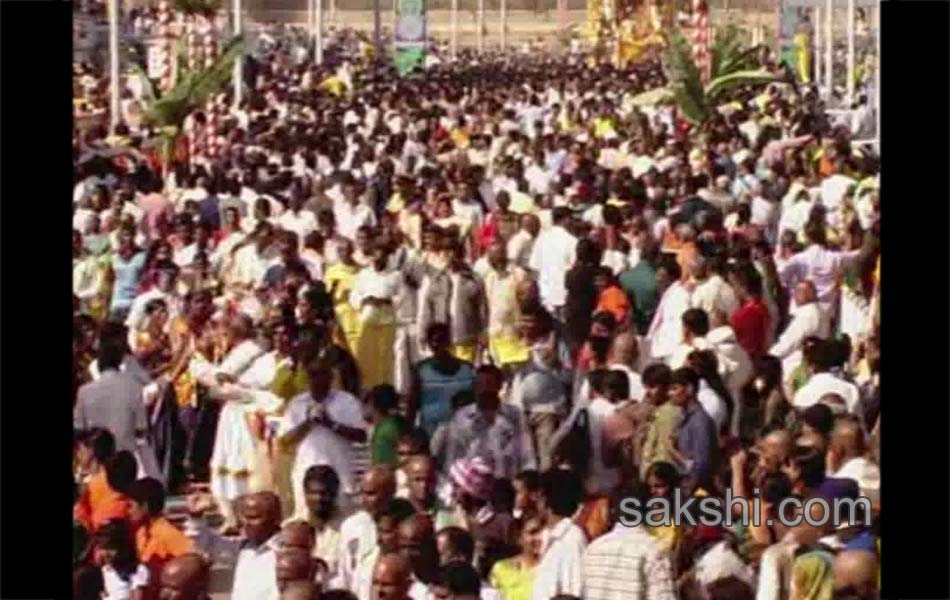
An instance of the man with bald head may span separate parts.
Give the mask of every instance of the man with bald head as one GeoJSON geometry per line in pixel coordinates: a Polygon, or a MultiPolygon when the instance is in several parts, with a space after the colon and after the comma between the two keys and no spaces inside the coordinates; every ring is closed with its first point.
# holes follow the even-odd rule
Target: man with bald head
{"type": "Polygon", "coordinates": [[[206,600],[208,596],[209,572],[209,565],[200,554],[190,553],[172,559],[165,564],[160,573],[158,599],[163,600],[206,600]]]}
{"type": "Polygon", "coordinates": [[[454,510],[444,505],[436,492],[437,480],[437,469],[434,459],[427,455],[418,455],[410,458],[405,468],[408,489],[405,495],[417,512],[427,515],[434,525],[434,530],[440,530],[446,527],[458,525],[454,510]]]}
{"type": "Polygon", "coordinates": [[[362,509],[346,519],[341,526],[337,568],[338,574],[337,587],[353,590],[356,582],[354,575],[361,558],[369,554],[377,545],[376,520],[384,511],[395,493],[395,473],[391,467],[384,465],[374,465],[365,472],[362,485],[362,509]]]}
{"type": "Polygon", "coordinates": [[[879,596],[879,568],[877,556],[872,552],[857,550],[847,550],[837,554],[834,563],[834,590],[836,597],[840,595],[857,600],[876,600],[879,596]]]}
{"type": "Polygon", "coordinates": [[[831,435],[827,456],[829,477],[850,479],[857,483],[862,496],[867,496],[873,503],[877,501],[879,495],[880,475],[879,466],[867,458],[868,450],[866,434],[858,417],[844,416],[837,419],[831,435]]]}
{"type": "Polygon", "coordinates": [[[830,334],[830,325],[828,316],[817,302],[814,284],[807,279],[796,285],[794,294],[796,307],[789,324],[769,351],[769,354],[783,360],[783,372],[787,377],[802,363],[802,347],[805,340],[810,337],[817,337],[821,339],[827,339],[830,334]]]}
{"type": "Polygon", "coordinates": [[[238,504],[242,526],[242,535],[239,539],[226,538],[211,530],[202,518],[210,503],[207,496],[195,495],[189,496],[187,505],[189,514],[187,530],[197,546],[216,562],[233,565],[234,571],[232,597],[236,599],[261,599],[277,597],[275,570],[276,556],[280,546],[281,505],[278,496],[271,492],[260,492],[240,497],[238,504]]]}
{"type": "Polygon", "coordinates": [[[289,583],[296,581],[314,581],[316,573],[316,563],[309,551],[296,547],[284,547],[278,552],[275,567],[276,584],[279,591],[283,592],[289,583]]]}
{"type": "Polygon", "coordinates": [[[409,562],[403,555],[393,553],[382,556],[377,562],[373,573],[372,600],[410,600],[409,591],[412,581],[412,570],[409,562]]]}

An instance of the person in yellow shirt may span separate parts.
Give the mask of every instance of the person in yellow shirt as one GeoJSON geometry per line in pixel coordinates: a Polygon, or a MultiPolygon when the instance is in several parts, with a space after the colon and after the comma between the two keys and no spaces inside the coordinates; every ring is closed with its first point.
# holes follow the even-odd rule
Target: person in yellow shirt
{"type": "Polygon", "coordinates": [[[339,262],[328,268],[324,276],[324,282],[332,298],[339,329],[336,336],[337,342],[347,347],[352,353],[356,347],[359,334],[359,313],[351,304],[349,299],[355,280],[360,268],[353,258],[353,246],[350,241],[344,239],[339,242],[337,250],[339,262]]]}
{"type": "Polygon", "coordinates": [[[489,582],[500,594],[504,600],[529,600],[532,596],[533,587],[537,566],[541,559],[543,523],[542,519],[536,516],[527,519],[520,527],[519,543],[521,548],[521,553],[514,557],[499,561],[494,565],[489,576],[489,582]]]}
{"type": "MultiPolygon", "coordinates": [[[[647,470],[645,479],[651,498],[666,498],[672,506],[674,491],[678,487],[680,478],[675,466],[666,462],[654,462],[647,470]]],[[[647,525],[647,530],[656,540],[658,545],[667,552],[671,552],[682,535],[681,527],[671,524],[669,525],[653,526],[647,525]]]]}

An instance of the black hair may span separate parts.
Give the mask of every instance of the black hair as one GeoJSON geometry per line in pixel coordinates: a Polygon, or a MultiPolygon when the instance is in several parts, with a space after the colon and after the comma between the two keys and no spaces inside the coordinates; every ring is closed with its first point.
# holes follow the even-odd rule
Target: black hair
{"type": "Polygon", "coordinates": [[[123,450],[116,453],[105,465],[107,484],[114,490],[123,494],[128,494],[130,488],[135,480],[138,468],[136,460],[131,452],[123,450]]]}
{"type": "Polygon", "coordinates": [[[689,330],[694,335],[702,337],[708,334],[710,328],[708,315],[703,309],[697,308],[689,308],[681,316],[683,327],[689,330]]]}
{"type": "Polygon", "coordinates": [[[581,478],[574,470],[554,469],[546,472],[541,476],[541,489],[547,505],[554,514],[561,517],[570,518],[575,513],[583,495],[583,482],[581,478]]]}
{"type": "Polygon", "coordinates": [[[658,461],[651,464],[648,468],[645,475],[644,480],[645,481],[652,476],[657,478],[665,482],[673,488],[677,487],[681,481],[681,477],[677,468],[671,463],[662,461],[658,461]]]}
{"type": "Polygon", "coordinates": [[[303,483],[304,490],[311,484],[319,482],[325,485],[330,496],[335,498],[340,488],[340,481],[339,477],[334,469],[328,465],[315,465],[308,468],[304,474],[303,483]]]}
{"type": "Polygon", "coordinates": [[[493,483],[490,502],[495,511],[499,513],[512,514],[515,504],[515,491],[511,481],[506,478],[496,478],[493,483]]]}
{"type": "Polygon", "coordinates": [[[436,578],[436,585],[447,588],[451,596],[472,596],[479,597],[481,590],[481,580],[477,571],[469,562],[458,561],[454,561],[442,567],[436,578]]]}
{"type": "Polygon", "coordinates": [[[99,600],[104,590],[104,583],[101,569],[89,564],[85,564],[77,567],[73,572],[73,598],[77,600],[99,600]]]}
{"type": "Polygon", "coordinates": [[[681,268],[674,258],[663,258],[659,259],[659,263],[656,268],[665,270],[673,281],[679,280],[682,276],[682,272],[681,268]]]}
{"type": "Polygon", "coordinates": [[[602,395],[605,393],[605,383],[606,377],[610,370],[601,368],[592,370],[587,375],[587,380],[591,391],[595,392],[602,395]]]}
{"type": "Polygon", "coordinates": [[[521,482],[525,487],[529,491],[535,492],[541,490],[541,480],[540,473],[535,470],[524,470],[517,474],[514,479],[521,482]]]}
{"type": "Polygon", "coordinates": [[[814,490],[823,482],[826,477],[826,469],[825,454],[816,448],[796,446],[793,450],[793,454],[792,459],[801,471],[801,478],[806,488],[814,490]]]}
{"type": "Polygon", "coordinates": [[[629,378],[626,372],[619,370],[609,370],[605,376],[603,385],[605,394],[611,398],[628,399],[630,394],[629,378]]]}
{"type": "Polygon", "coordinates": [[[735,576],[731,575],[726,577],[721,577],[705,585],[706,597],[710,600],[754,600],[755,596],[754,590],[749,583],[735,576]]]}
{"type": "Polygon", "coordinates": [[[164,487],[157,479],[146,477],[133,482],[129,488],[128,495],[135,502],[146,507],[147,511],[150,516],[157,516],[162,514],[165,506],[166,495],[164,487]]]}
{"type": "Polygon", "coordinates": [[[90,448],[94,458],[100,465],[104,465],[115,455],[115,437],[108,429],[96,427],[86,431],[80,439],[80,443],[90,448]]]}
{"type": "Polygon", "coordinates": [[[578,264],[587,264],[598,265],[600,261],[600,249],[596,242],[588,238],[582,238],[577,242],[576,251],[576,256],[578,264]]]}
{"type": "Polygon", "coordinates": [[[100,340],[100,344],[97,361],[99,371],[102,372],[108,369],[118,369],[124,360],[126,353],[126,344],[125,340],[111,339],[102,336],[100,340]]]}
{"type": "Polygon", "coordinates": [[[429,446],[429,437],[425,430],[421,428],[413,428],[401,434],[397,440],[397,444],[402,441],[405,440],[411,441],[415,446],[422,448],[423,452],[428,452],[429,446]]]}
{"type": "Polygon", "coordinates": [[[760,485],[761,495],[762,499],[773,504],[778,504],[783,500],[792,496],[792,484],[788,477],[780,471],[770,472],[765,474],[760,485]]]}
{"type": "Polygon", "coordinates": [[[682,367],[672,372],[670,381],[671,385],[688,385],[692,387],[695,392],[698,388],[700,379],[698,374],[692,369],[688,367],[682,367]]]}
{"type": "Polygon", "coordinates": [[[835,420],[833,412],[831,408],[825,404],[820,402],[804,409],[801,414],[801,420],[822,435],[827,437],[833,429],[835,420]]]}
{"type": "Polygon", "coordinates": [[[393,519],[397,524],[416,513],[415,509],[408,500],[401,498],[392,498],[387,504],[385,508],[377,519],[377,523],[382,518],[387,517],[393,519]]]}
{"type": "Polygon", "coordinates": [[[474,539],[469,532],[459,527],[453,526],[449,526],[438,531],[437,535],[444,535],[455,553],[460,555],[468,562],[472,562],[474,555],[474,539]]]}
{"type": "Polygon", "coordinates": [[[99,547],[111,549],[116,551],[116,556],[112,565],[119,576],[127,581],[131,578],[138,566],[138,559],[128,521],[121,519],[112,519],[101,526],[95,533],[96,542],[99,547]]]}
{"type": "Polygon", "coordinates": [[[663,363],[653,363],[644,369],[642,377],[642,383],[646,386],[651,386],[670,385],[672,378],[672,371],[669,366],[663,363]]]}
{"type": "Polygon", "coordinates": [[[490,363],[486,363],[479,366],[476,370],[476,375],[490,374],[494,377],[499,381],[504,381],[504,373],[499,367],[495,365],[490,363]]]}
{"type": "Polygon", "coordinates": [[[388,413],[393,410],[398,406],[399,394],[391,384],[381,384],[372,388],[366,395],[366,400],[378,411],[382,413],[388,413]]]}

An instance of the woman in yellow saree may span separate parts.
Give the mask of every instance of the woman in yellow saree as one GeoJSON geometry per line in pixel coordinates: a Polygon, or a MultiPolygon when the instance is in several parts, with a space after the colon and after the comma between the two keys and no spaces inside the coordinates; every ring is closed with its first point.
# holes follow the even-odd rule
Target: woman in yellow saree
{"type": "Polygon", "coordinates": [[[353,259],[353,244],[348,240],[341,240],[338,245],[337,250],[340,261],[327,269],[324,278],[324,282],[332,298],[338,327],[334,334],[334,341],[347,348],[351,352],[355,352],[359,333],[359,311],[350,304],[350,294],[360,268],[353,259]]]}

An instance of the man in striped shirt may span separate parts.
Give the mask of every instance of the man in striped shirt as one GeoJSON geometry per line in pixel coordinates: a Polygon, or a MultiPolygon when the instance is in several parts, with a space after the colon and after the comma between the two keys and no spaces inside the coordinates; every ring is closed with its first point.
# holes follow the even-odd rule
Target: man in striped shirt
{"type": "Polygon", "coordinates": [[[634,507],[632,502],[628,502],[621,512],[621,503],[628,498],[636,498],[644,505],[644,499],[630,486],[623,486],[613,499],[612,509],[616,524],[612,530],[589,544],[584,554],[582,571],[583,575],[583,591],[581,596],[586,600],[672,600],[676,597],[670,558],[666,552],[660,548],[653,536],[649,534],[643,524],[627,527],[623,522],[632,523],[634,509],[639,512],[640,507],[634,507]]]}

